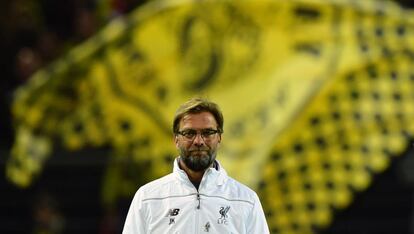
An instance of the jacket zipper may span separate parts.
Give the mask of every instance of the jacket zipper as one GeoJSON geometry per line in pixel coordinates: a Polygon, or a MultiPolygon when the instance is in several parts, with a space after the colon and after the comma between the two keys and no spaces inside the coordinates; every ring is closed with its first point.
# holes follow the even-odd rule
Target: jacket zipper
{"type": "Polygon", "coordinates": [[[197,192],[196,198],[198,202],[198,204],[197,204],[195,212],[196,212],[195,219],[196,219],[195,222],[195,232],[194,232],[195,234],[199,233],[199,223],[200,207],[200,195],[198,189],[197,192]]]}
{"type": "Polygon", "coordinates": [[[198,202],[197,209],[199,210],[201,205],[200,196],[199,192],[197,192],[197,198],[198,202]]]}
{"type": "Polygon", "coordinates": [[[196,212],[195,218],[196,218],[195,232],[196,234],[200,232],[200,226],[199,228],[200,218],[201,200],[199,190],[202,186],[203,180],[204,178],[208,172],[205,172],[200,182],[198,189],[196,188],[197,193],[196,196],[196,197],[198,204],[197,204],[195,212],[196,212]]]}

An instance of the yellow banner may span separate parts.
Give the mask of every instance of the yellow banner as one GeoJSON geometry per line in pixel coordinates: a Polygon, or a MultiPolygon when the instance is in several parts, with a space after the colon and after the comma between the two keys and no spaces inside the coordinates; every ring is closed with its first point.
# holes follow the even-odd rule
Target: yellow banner
{"type": "Polygon", "coordinates": [[[315,0],[271,1],[193,1],[180,1],[154,1],[133,12],[129,17],[115,20],[98,34],[50,66],[37,73],[27,85],[18,90],[13,108],[16,126],[16,139],[6,173],[11,180],[23,187],[28,186],[41,169],[45,161],[56,146],[75,151],[85,147],[111,146],[113,156],[109,162],[103,194],[105,202],[111,203],[121,196],[131,196],[139,185],[171,171],[171,163],[176,154],[172,140],[172,120],[176,107],[191,96],[207,96],[222,107],[225,119],[223,141],[218,157],[230,175],[258,190],[273,232],[286,233],[311,233],[328,225],[332,218],[332,209],[342,209],[350,203],[354,192],[366,189],[374,174],[383,171],[389,163],[392,156],[401,154],[407,147],[414,130],[414,125],[409,120],[414,118],[413,15],[390,2],[376,1],[337,1],[315,0]]]}

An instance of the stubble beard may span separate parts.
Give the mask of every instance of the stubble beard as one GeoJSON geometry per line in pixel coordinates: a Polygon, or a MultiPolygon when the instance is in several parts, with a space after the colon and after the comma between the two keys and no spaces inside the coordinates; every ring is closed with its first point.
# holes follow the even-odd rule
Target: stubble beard
{"type": "Polygon", "coordinates": [[[193,171],[199,172],[202,171],[206,170],[214,161],[216,157],[216,151],[207,149],[206,150],[202,149],[189,150],[181,149],[180,150],[181,159],[187,167],[193,171]]]}

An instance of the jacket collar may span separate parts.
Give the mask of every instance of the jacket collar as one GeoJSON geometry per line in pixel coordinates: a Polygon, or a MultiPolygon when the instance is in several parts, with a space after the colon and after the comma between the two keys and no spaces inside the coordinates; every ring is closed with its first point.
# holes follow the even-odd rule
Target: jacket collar
{"type": "MultiPolygon", "coordinates": [[[[214,184],[218,185],[218,186],[222,185],[226,182],[227,178],[228,177],[226,172],[222,166],[219,162],[219,161],[215,160],[215,166],[207,169],[204,174],[203,177],[202,181],[204,185],[202,186],[208,187],[214,184]]],[[[178,163],[179,157],[177,157],[174,161],[173,170],[173,174],[180,180],[188,184],[192,185],[185,171],[180,168],[178,163]]]]}

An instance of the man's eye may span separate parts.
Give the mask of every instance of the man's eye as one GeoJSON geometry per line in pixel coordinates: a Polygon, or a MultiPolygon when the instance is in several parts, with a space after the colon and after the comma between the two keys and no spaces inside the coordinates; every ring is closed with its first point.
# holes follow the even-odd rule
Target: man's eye
{"type": "Polygon", "coordinates": [[[183,135],[187,137],[191,137],[195,135],[196,133],[192,131],[185,131],[187,132],[183,132],[183,135]]]}
{"type": "Polygon", "coordinates": [[[202,132],[202,135],[205,136],[209,136],[215,133],[215,131],[211,130],[206,130],[202,132]]]}

